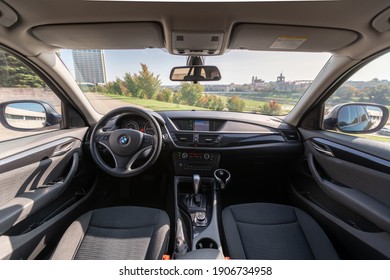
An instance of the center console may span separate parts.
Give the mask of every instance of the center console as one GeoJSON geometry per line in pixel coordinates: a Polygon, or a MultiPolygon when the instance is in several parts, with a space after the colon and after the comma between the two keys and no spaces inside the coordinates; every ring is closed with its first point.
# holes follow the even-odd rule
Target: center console
{"type": "Polygon", "coordinates": [[[219,233],[219,222],[218,211],[219,203],[217,194],[221,187],[225,187],[230,178],[230,174],[225,170],[221,169],[217,169],[219,158],[218,154],[207,155],[205,160],[205,153],[193,152],[185,152],[184,157],[182,152],[176,152],[174,155],[176,173],[181,175],[175,176],[174,180],[176,231],[174,258],[179,259],[193,258],[194,259],[208,259],[223,258],[222,248],[219,233]]]}

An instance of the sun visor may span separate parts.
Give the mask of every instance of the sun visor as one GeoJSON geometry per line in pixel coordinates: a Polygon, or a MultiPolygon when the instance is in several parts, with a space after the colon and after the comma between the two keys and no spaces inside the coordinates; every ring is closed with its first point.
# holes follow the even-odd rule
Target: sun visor
{"type": "Polygon", "coordinates": [[[377,31],[381,32],[385,32],[390,31],[390,8],[387,9],[374,18],[372,25],[377,31]]]}
{"type": "Polygon", "coordinates": [[[316,52],[330,52],[344,47],[352,43],[357,39],[359,35],[353,31],[336,29],[293,26],[271,25],[263,24],[239,24],[232,30],[231,40],[228,49],[237,49],[287,51],[316,52]]]}
{"type": "Polygon", "coordinates": [[[9,6],[6,3],[0,2],[0,25],[1,25],[5,27],[10,27],[15,24],[18,20],[18,16],[14,10],[9,6]]]}
{"type": "Polygon", "coordinates": [[[47,25],[36,27],[32,29],[32,34],[37,38],[47,44],[56,47],[68,49],[132,49],[155,48],[164,48],[163,32],[161,27],[158,23],[148,22],[136,23],[120,23],[86,24],[47,25]]]}

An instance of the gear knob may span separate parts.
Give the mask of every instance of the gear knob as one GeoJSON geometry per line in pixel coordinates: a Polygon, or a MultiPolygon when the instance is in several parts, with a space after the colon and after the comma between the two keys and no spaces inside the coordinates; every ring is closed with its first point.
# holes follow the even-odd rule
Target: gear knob
{"type": "Polygon", "coordinates": [[[231,177],[230,173],[227,170],[223,169],[217,169],[216,171],[215,169],[214,176],[215,178],[219,184],[221,189],[223,190],[229,182],[231,177]]]}
{"type": "Polygon", "coordinates": [[[200,181],[200,176],[198,174],[194,174],[193,177],[194,193],[195,195],[199,193],[200,181]]]}

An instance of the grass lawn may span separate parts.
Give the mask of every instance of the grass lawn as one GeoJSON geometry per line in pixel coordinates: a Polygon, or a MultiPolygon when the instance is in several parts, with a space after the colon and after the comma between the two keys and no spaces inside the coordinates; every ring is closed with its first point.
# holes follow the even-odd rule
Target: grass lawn
{"type": "Polygon", "coordinates": [[[134,97],[129,97],[110,94],[104,94],[107,96],[114,98],[137,105],[154,110],[154,111],[169,110],[206,110],[208,109],[193,106],[178,104],[147,99],[142,99],[134,97]]]}
{"type": "MultiPolygon", "coordinates": [[[[260,106],[264,106],[263,105],[268,102],[255,100],[246,99],[244,96],[239,97],[245,101],[245,106],[244,111],[249,112],[258,111],[260,106]]],[[[285,115],[290,112],[293,107],[294,106],[282,104],[282,110],[281,115],[285,115]]],[[[223,102],[226,102],[229,97],[227,96],[219,95],[215,94],[215,97],[216,96],[221,98],[223,102]]],[[[214,94],[210,93],[206,93],[209,95],[214,95],[214,94]]]]}
{"type": "MultiPolygon", "coordinates": [[[[157,111],[166,110],[209,110],[204,108],[193,106],[178,104],[147,99],[142,99],[134,97],[129,97],[111,94],[105,94],[106,96],[114,98],[123,101],[127,102],[157,111]]],[[[248,112],[258,111],[259,107],[268,102],[252,100],[242,98],[245,102],[245,107],[243,111],[248,112]]],[[[287,105],[281,104],[283,108],[282,111],[282,115],[286,114],[292,109],[292,105],[287,105]]],[[[215,95],[221,98],[223,102],[226,102],[229,97],[221,95],[215,95]]],[[[211,96],[213,94],[207,93],[211,96]]]]}

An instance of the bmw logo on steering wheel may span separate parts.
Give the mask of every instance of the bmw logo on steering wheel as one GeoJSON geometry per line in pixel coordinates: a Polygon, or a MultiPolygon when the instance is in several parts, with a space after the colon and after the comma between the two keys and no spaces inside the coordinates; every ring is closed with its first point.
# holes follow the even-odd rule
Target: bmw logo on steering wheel
{"type": "Polygon", "coordinates": [[[128,136],[124,135],[122,135],[121,137],[120,135],[119,142],[121,145],[126,145],[130,142],[130,138],[128,136]]]}

